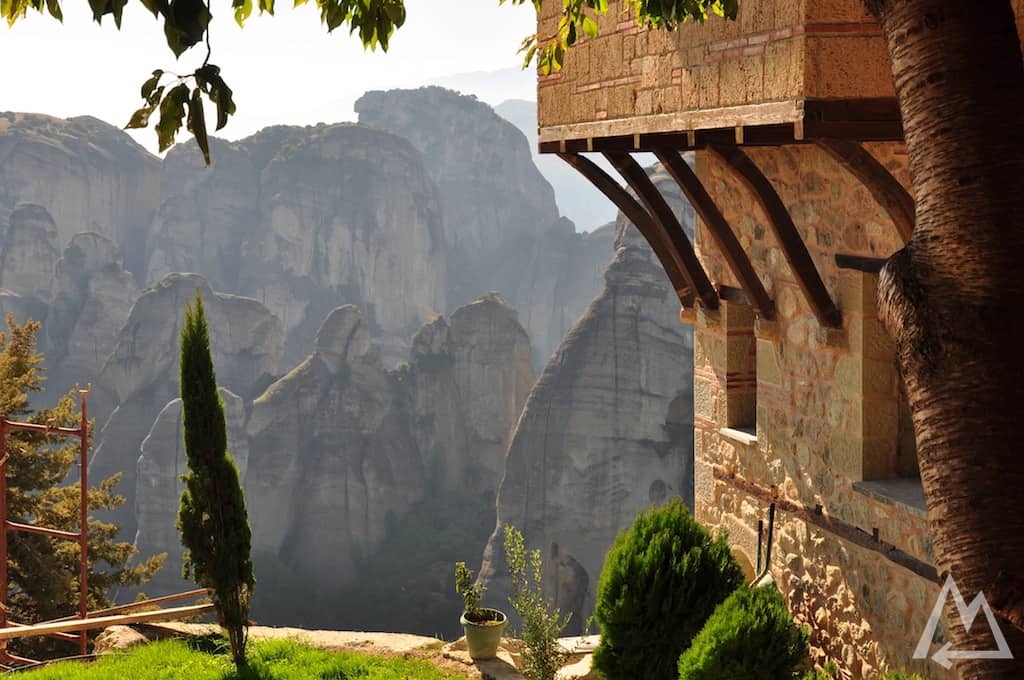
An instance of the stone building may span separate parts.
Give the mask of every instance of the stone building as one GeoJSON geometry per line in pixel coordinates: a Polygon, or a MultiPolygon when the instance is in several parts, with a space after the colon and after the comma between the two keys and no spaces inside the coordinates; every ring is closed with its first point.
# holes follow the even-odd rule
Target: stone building
{"type": "MultiPolygon", "coordinates": [[[[694,324],[695,513],[704,524],[728,529],[735,551],[752,576],[757,559],[758,525],[775,503],[774,544],[769,569],[798,620],[811,626],[814,661],[833,660],[854,677],[871,677],[883,670],[904,668],[935,678],[953,677],[935,662],[912,657],[939,591],[910,421],[903,402],[892,344],[876,317],[875,295],[880,265],[911,236],[914,214],[905,147],[886,49],[878,28],[859,0],[741,0],[737,19],[684,25],[674,32],[644,30],[616,3],[599,19],[600,35],[569,50],[562,71],[538,78],[540,151],[559,155],[588,178],[630,218],[650,242],[680,298],[682,321],[694,324]],[[692,246],[633,157],[633,152],[653,152],[679,184],[700,217],[692,246]],[[587,152],[604,154],[633,193],[586,158],[587,152]],[[695,168],[681,153],[694,152],[695,168]]],[[[552,34],[561,3],[545,3],[539,34],[552,34]]],[[[941,625],[931,641],[930,655],[944,644],[941,625]]],[[[1019,24],[1024,1],[1015,2],[1019,24]]]]}

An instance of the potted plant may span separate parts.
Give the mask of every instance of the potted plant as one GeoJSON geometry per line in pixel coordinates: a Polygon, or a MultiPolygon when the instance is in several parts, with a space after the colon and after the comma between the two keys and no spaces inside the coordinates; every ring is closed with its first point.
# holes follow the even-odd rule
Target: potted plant
{"type": "Polygon", "coordinates": [[[507,616],[499,610],[477,606],[485,589],[474,581],[471,572],[463,561],[455,565],[456,591],[463,597],[464,607],[460,621],[464,629],[468,653],[473,660],[490,659],[496,657],[503,631],[507,623],[507,616]]]}

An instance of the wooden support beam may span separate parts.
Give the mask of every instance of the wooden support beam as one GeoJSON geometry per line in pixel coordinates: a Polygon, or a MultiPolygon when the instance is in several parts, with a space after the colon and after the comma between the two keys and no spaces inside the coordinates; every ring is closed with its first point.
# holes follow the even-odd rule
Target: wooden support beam
{"type": "Polygon", "coordinates": [[[914,200],[900,182],[872,155],[857,142],[840,139],[818,139],[817,144],[864,185],[879,204],[889,215],[905,245],[910,240],[915,222],[915,207],[914,200]]]}
{"type": "Polygon", "coordinates": [[[942,583],[935,566],[920,560],[888,543],[883,542],[876,534],[868,534],[858,527],[826,513],[820,505],[812,508],[798,501],[791,501],[782,496],[777,488],[763,486],[744,478],[717,464],[712,464],[712,472],[714,479],[721,481],[765,503],[775,503],[779,511],[785,512],[810,525],[818,527],[845,541],[874,552],[923,578],[935,583],[942,583]]]}
{"type": "Polygon", "coordinates": [[[652,218],[662,244],[668,247],[669,253],[678,268],[685,278],[689,287],[701,301],[705,309],[718,309],[718,295],[694,251],[693,246],[671,208],[645,171],[630,154],[618,152],[605,152],[604,156],[623,177],[627,183],[640,198],[652,218]]]}
{"type": "Polygon", "coordinates": [[[706,147],[721,158],[752,193],[767,215],[769,223],[797,281],[815,316],[822,325],[837,328],[842,326],[842,316],[831,297],[785,205],[769,181],[748,156],[738,147],[726,147],[710,146],[706,147]]]}
{"type": "Polygon", "coordinates": [[[56,633],[103,628],[114,625],[125,625],[144,622],[185,618],[215,610],[213,604],[205,604],[180,607],[155,611],[90,618],[78,618],[64,621],[0,629],[0,641],[56,633]]]}
{"type": "Polygon", "coordinates": [[[667,275],[682,304],[686,305],[691,302],[693,293],[679,268],[670,254],[669,247],[661,242],[657,228],[652,217],[632,196],[602,169],[588,159],[574,153],[559,153],[558,156],[581,174],[616,205],[623,213],[638,229],[650,244],[667,275]]]}
{"type": "Polygon", "coordinates": [[[659,161],[676,182],[708,229],[711,235],[744,292],[755,308],[766,320],[773,320],[775,312],[774,304],[756,273],[748,257],[727,221],[699,179],[687,163],[677,152],[666,149],[658,149],[654,152],[659,161]]]}

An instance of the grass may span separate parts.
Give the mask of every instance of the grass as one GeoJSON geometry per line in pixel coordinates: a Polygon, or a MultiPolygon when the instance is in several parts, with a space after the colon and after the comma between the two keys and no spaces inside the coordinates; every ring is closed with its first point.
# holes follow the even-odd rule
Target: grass
{"type": "Polygon", "coordinates": [[[248,650],[249,668],[238,674],[233,666],[223,638],[201,638],[197,640],[167,640],[136,647],[124,653],[103,656],[92,663],[70,662],[55,663],[40,669],[18,673],[24,680],[464,680],[466,676],[438,669],[427,661],[418,659],[376,657],[354,652],[328,652],[289,640],[251,641],[248,650]]]}

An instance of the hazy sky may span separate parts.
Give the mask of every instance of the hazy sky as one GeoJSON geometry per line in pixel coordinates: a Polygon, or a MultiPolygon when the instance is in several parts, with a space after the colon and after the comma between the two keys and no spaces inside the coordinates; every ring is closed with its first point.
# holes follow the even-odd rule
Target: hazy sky
{"type": "MultiPolygon", "coordinates": [[[[242,31],[234,22],[229,1],[213,0],[211,30],[213,59],[234,91],[238,112],[218,135],[233,139],[247,135],[271,123],[309,124],[353,119],[352,104],[365,90],[412,87],[459,73],[507,69],[521,64],[517,50],[522,39],[536,28],[532,4],[499,7],[498,0],[406,0],[408,15],[405,26],[394,35],[389,53],[368,52],[343,28],[328,36],[312,3],[295,9],[280,1],[276,16],[253,16],[242,31]]],[[[93,22],[86,0],[63,0],[64,24],[34,13],[10,29],[0,24],[0,110],[40,112],[64,117],[89,114],[121,127],[140,104],[139,87],[155,68],[183,73],[192,71],[206,53],[196,48],[177,61],[165,45],[161,25],[134,0],[127,7],[120,33],[109,16],[100,27],[93,22]]],[[[534,98],[530,73],[503,78],[500,92],[480,92],[481,99],[534,98]]],[[[155,146],[155,132],[135,131],[132,136],[152,150],[155,146]]]]}

